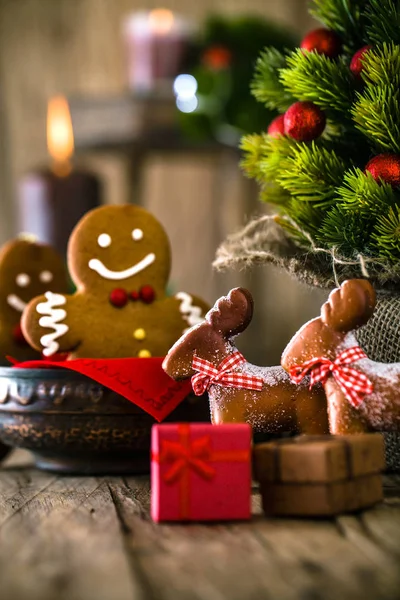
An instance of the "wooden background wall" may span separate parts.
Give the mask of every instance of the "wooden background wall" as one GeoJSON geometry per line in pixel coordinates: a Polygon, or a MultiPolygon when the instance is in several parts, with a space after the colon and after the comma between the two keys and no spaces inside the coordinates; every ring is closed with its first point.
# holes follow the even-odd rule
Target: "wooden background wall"
{"type": "MultiPolygon", "coordinates": [[[[46,162],[45,129],[46,105],[49,97],[60,92],[69,95],[103,95],[118,94],[127,88],[121,32],[122,18],[134,10],[159,6],[159,0],[0,0],[0,205],[2,217],[0,221],[0,243],[16,233],[14,201],[18,179],[22,173],[46,162]]],[[[144,197],[148,206],[163,220],[171,236],[175,257],[190,256],[190,261],[176,260],[172,275],[173,283],[185,289],[205,295],[210,302],[232,286],[246,283],[255,294],[257,317],[246,342],[253,360],[262,355],[261,361],[276,361],[284,344],[299,324],[315,313],[321,296],[299,287],[284,276],[267,269],[257,270],[248,275],[232,274],[222,276],[212,273],[210,266],[217,245],[229,231],[237,228],[248,219],[253,210],[261,211],[241,174],[235,164],[221,166],[212,160],[170,159],[154,156],[146,168],[144,197]],[[201,253],[194,261],[190,243],[197,248],[201,247],[201,253]],[[215,201],[216,185],[219,191],[217,207],[215,201]],[[261,327],[266,335],[254,335],[261,327]]],[[[247,12],[259,13],[303,33],[312,25],[306,11],[306,0],[165,0],[160,4],[201,21],[210,11],[236,14],[247,12]]],[[[84,161],[100,174],[104,182],[108,202],[125,202],[129,196],[129,181],[126,160],[116,155],[86,156],[84,161]]]]}

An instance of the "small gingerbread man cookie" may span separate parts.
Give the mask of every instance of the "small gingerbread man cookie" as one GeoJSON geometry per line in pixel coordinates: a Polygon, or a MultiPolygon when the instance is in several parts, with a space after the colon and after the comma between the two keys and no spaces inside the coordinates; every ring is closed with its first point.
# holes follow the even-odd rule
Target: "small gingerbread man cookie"
{"type": "Polygon", "coordinates": [[[77,287],[76,293],[72,295],[48,293],[32,301],[25,311],[22,324],[24,333],[32,345],[49,357],[56,353],[69,353],[69,358],[116,358],[165,356],[169,348],[182,334],[185,330],[202,321],[208,307],[203,301],[184,292],[168,297],[165,291],[170,271],[170,245],[165,231],[156,218],[143,208],[133,205],[102,206],[89,212],[80,221],[71,235],[68,248],[68,264],[71,275],[77,287]]]}
{"type": "Polygon", "coordinates": [[[50,246],[22,239],[17,239],[6,243],[0,250],[0,362],[8,364],[5,357],[8,355],[20,361],[38,358],[38,353],[27,342],[22,332],[20,324],[22,313],[29,301],[38,295],[50,290],[54,292],[63,293],[67,292],[69,287],[67,272],[61,257],[50,246]]]}

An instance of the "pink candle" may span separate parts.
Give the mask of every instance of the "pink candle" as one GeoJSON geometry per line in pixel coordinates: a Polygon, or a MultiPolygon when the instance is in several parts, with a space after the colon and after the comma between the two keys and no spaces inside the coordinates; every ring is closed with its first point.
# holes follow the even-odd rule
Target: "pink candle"
{"type": "Polygon", "coordinates": [[[172,79],[178,75],[182,61],[183,56],[192,33],[190,24],[180,17],[175,16],[169,9],[156,9],[151,11],[135,13],[125,20],[123,29],[127,52],[128,72],[128,80],[130,89],[134,91],[145,92],[153,91],[166,83],[170,83],[172,79]]]}

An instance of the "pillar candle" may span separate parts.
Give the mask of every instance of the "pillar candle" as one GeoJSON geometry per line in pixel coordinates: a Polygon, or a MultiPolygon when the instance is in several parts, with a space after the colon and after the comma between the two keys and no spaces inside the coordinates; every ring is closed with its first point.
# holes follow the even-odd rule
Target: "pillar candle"
{"type": "Polygon", "coordinates": [[[73,153],[73,136],[72,125],[67,100],[62,97],[55,97],[49,101],[47,124],[47,138],[48,148],[52,161],[52,165],[33,170],[22,177],[18,186],[18,227],[21,232],[33,234],[40,241],[50,244],[61,253],[65,255],[69,236],[75,225],[86,212],[99,205],[101,200],[101,186],[98,177],[94,174],[74,167],[71,160],[73,153]]]}

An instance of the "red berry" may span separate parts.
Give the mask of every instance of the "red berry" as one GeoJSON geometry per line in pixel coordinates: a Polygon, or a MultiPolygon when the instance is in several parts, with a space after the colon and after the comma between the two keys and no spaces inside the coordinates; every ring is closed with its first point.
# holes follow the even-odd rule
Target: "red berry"
{"type": "Polygon", "coordinates": [[[121,288],[116,288],[110,293],[109,300],[112,305],[116,307],[121,308],[126,305],[126,304],[128,300],[128,296],[125,290],[121,288]]]}
{"type": "Polygon", "coordinates": [[[393,187],[400,186],[400,155],[395,154],[383,153],[372,158],[366,165],[365,170],[371,173],[373,178],[377,181],[382,180],[386,183],[390,184],[393,187]]]}
{"type": "Polygon", "coordinates": [[[284,116],[284,130],[287,135],[298,141],[310,141],[315,139],[321,135],[325,127],[326,121],[325,115],[321,109],[311,102],[305,101],[299,101],[290,106],[284,116]]]}
{"type": "Polygon", "coordinates": [[[144,285],[140,290],[140,297],[142,301],[149,304],[153,302],[155,298],[155,292],[153,287],[149,285],[144,285]]]}
{"type": "Polygon", "coordinates": [[[267,133],[273,137],[277,137],[284,134],[284,116],[283,114],[274,118],[271,122],[267,130],[267,133]]]}
{"type": "Polygon", "coordinates": [[[342,47],[340,38],[334,31],[323,28],[319,28],[309,32],[303,39],[299,47],[308,51],[315,51],[320,54],[322,54],[330,58],[336,58],[341,52],[342,47]]]}
{"type": "Polygon", "coordinates": [[[364,55],[373,47],[370,45],[366,45],[357,51],[353,56],[350,63],[350,70],[357,78],[361,78],[361,73],[364,67],[363,62],[364,55]]]}

